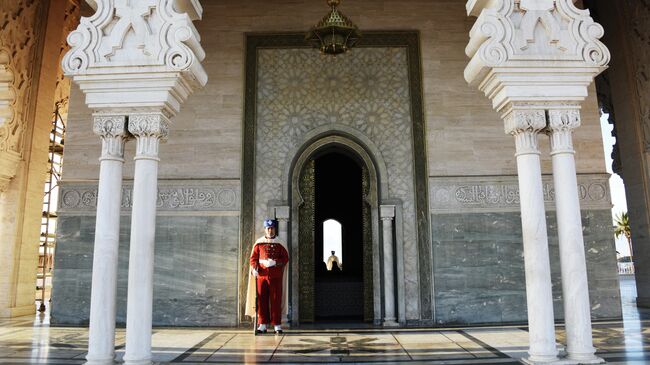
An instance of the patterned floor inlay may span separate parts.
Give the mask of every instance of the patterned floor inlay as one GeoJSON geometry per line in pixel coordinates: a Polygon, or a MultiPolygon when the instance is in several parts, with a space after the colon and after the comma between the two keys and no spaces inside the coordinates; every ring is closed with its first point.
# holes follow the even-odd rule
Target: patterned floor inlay
{"type": "MultiPolygon", "coordinates": [[[[152,337],[154,362],[164,364],[227,364],[282,363],[305,364],[319,363],[370,364],[446,364],[451,365],[474,364],[514,364],[527,355],[528,333],[526,328],[521,326],[438,330],[429,329],[387,330],[366,328],[361,329],[320,330],[315,327],[308,330],[287,330],[284,335],[269,335],[255,336],[249,331],[225,329],[155,329],[152,337]]],[[[0,321],[0,364],[84,364],[86,355],[88,328],[50,327],[47,315],[32,316],[0,321]]],[[[623,321],[598,322],[593,324],[594,343],[598,355],[610,364],[650,364],[650,311],[636,308],[633,297],[622,295],[623,321]]],[[[116,329],[116,360],[120,361],[124,355],[125,329],[116,329]]],[[[636,295],[632,281],[624,278],[621,282],[621,293],[631,292],[636,295]]],[[[563,352],[566,341],[563,329],[559,326],[556,332],[559,349],[563,352]]]]}

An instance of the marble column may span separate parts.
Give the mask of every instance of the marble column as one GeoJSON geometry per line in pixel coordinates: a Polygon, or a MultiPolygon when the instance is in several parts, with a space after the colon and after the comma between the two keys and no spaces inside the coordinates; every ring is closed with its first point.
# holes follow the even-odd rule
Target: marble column
{"type": "Polygon", "coordinates": [[[561,271],[568,359],[582,364],[587,363],[600,363],[605,362],[594,355],[595,351],[592,340],[591,317],[587,273],[578,190],[574,152],[572,141],[572,131],[580,125],[580,113],[577,104],[574,108],[549,110],[549,120],[547,132],[550,138],[559,241],[561,271]]]}
{"type": "Polygon", "coordinates": [[[515,137],[523,239],[526,288],[529,330],[529,357],[523,361],[536,364],[556,361],[558,352],[555,340],[554,319],[550,265],[540,160],[540,154],[538,144],[538,135],[546,126],[546,116],[544,110],[514,110],[509,112],[505,117],[505,132],[515,137]]]}
{"type": "Polygon", "coordinates": [[[393,223],[395,215],[395,205],[382,205],[380,208],[380,217],[382,221],[383,237],[383,266],[384,292],[384,307],[385,311],[384,315],[383,326],[388,327],[398,326],[395,313],[395,291],[394,260],[393,237],[393,223]]]}
{"type": "Polygon", "coordinates": [[[169,121],[162,113],[152,113],[150,114],[129,115],[128,131],[136,137],[137,145],[136,149],[131,228],[128,283],[126,338],[126,346],[124,360],[127,365],[151,364],[152,307],[153,303],[153,283],[156,206],[157,197],[158,153],[160,141],[167,138],[169,121]]]}
{"type": "Polygon", "coordinates": [[[124,154],[124,146],[128,136],[125,116],[111,115],[95,115],[93,129],[102,140],[102,151],[100,159],[100,173],[98,191],[94,246],[89,327],[89,334],[88,353],[86,357],[88,364],[113,364],[114,352],[116,306],[116,298],[120,217],[124,154]]]}

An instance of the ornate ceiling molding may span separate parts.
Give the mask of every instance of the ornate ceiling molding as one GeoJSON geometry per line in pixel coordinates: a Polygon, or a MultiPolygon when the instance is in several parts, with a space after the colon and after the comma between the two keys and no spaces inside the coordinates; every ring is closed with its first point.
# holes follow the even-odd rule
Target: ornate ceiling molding
{"type": "Polygon", "coordinates": [[[581,102],[587,95],[587,88],[596,76],[606,68],[610,60],[610,52],[600,40],[604,33],[603,28],[591,18],[588,10],[577,9],[572,0],[469,0],[466,4],[468,15],[479,17],[470,32],[470,40],[465,52],[471,59],[465,70],[466,82],[476,86],[492,100],[495,109],[501,111],[511,102],[537,102],[566,101],[581,102]]]}
{"type": "Polygon", "coordinates": [[[200,35],[191,21],[201,18],[202,8],[197,0],[141,0],[137,1],[115,0],[101,0],[96,2],[96,12],[90,17],[82,17],[78,28],[67,37],[71,49],[64,57],[62,63],[66,75],[72,77],[86,94],[86,101],[89,107],[97,111],[122,109],[127,111],[147,109],[164,111],[169,116],[174,115],[193,90],[206,84],[207,75],[201,64],[206,55],[200,44],[200,35]]]}

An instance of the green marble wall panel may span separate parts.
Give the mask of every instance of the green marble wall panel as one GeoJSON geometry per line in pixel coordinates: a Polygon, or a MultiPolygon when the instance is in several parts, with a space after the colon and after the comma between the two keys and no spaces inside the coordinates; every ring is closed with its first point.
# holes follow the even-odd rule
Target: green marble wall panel
{"type": "MultiPolygon", "coordinates": [[[[440,325],[456,325],[490,323],[519,323],[527,321],[527,315],[521,220],[519,212],[483,212],[443,213],[431,215],[434,271],[435,309],[436,323],[440,325]]],[[[614,242],[611,227],[611,214],[609,209],[582,210],[584,236],[593,319],[620,318],[621,312],[614,242]]],[[[563,319],[560,264],[555,211],[548,211],[546,216],[549,239],[555,318],[563,319]]]]}
{"type": "MultiPolygon", "coordinates": [[[[175,216],[157,216],[156,230],[154,285],[153,324],[159,326],[237,326],[237,271],[239,236],[239,216],[175,216]]],[[[59,218],[52,300],[52,323],[59,325],[75,325],[88,323],[89,314],[95,216],[89,215],[78,215],[64,214],[59,218]]],[[[123,214],[120,235],[118,286],[118,302],[117,323],[125,323],[127,289],[130,217],[123,214]]]]}

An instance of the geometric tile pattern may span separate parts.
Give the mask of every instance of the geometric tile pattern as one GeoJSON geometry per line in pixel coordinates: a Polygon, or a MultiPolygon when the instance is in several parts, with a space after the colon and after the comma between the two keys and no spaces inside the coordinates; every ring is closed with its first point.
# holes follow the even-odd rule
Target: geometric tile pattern
{"type": "MultiPolygon", "coordinates": [[[[403,230],[404,256],[412,260],[405,267],[405,297],[418,298],[418,250],[416,233],[415,192],[413,157],[413,137],[407,51],[402,47],[359,47],[350,54],[333,57],[323,57],[317,50],[301,48],[293,49],[260,49],[257,53],[257,77],[255,149],[255,215],[254,222],[258,222],[268,214],[267,202],[272,201],[282,201],[283,171],[294,156],[289,155],[303,143],[304,135],[315,129],[324,127],[334,131],[340,126],[353,129],[371,141],[376,146],[387,167],[388,196],[380,196],[380,199],[399,199],[403,205],[403,230]]],[[[407,318],[419,318],[417,300],[410,300],[406,307],[407,318]]]]}
{"type": "MultiPolygon", "coordinates": [[[[516,363],[528,354],[528,333],[526,327],[484,327],[457,329],[409,329],[389,330],[369,328],[363,329],[287,330],[284,335],[268,335],[254,336],[250,330],[206,329],[154,329],[152,339],[153,360],[157,363],[192,364],[231,363],[291,363],[298,364],[313,363],[416,364],[501,364],[516,363]]],[[[0,321],[0,364],[33,364],[37,363],[58,364],[82,364],[86,360],[88,328],[50,327],[47,315],[40,314],[35,317],[26,317],[0,321]]],[[[637,308],[634,303],[636,292],[633,278],[621,277],[621,287],[624,321],[598,322],[593,323],[593,337],[598,356],[606,360],[608,364],[650,364],[650,310],[637,308]]],[[[116,355],[118,362],[124,354],[125,329],[116,329],[116,355]]],[[[564,351],[565,335],[562,326],[556,326],[556,335],[559,350],[564,351]]]]}
{"type": "MultiPolygon", "coordinates": [[[[471,364],[497,364],[518,363],[519,359],[526,355],[528,335],[524,328],[488,328],[453,329],[437,331],[426,329],[400,330],[394,331],[369,329],[363,330],[286,331],[284,335],[270,335],[254,336],[251,331],[199,329],[155,329],[153,336],[153,358],[156,363],[194,364],[225,363],[384,363],[471,364]]],[[[0,363],[37,363],[82,364],[85,360],[88,333],[86,328],[60,328],[45,326],[35,326],[28,320],[21,322],[13,320],[0,323],[0,363]]],[[[650,359],[650,329],[645,329],[649,323],[642,323],[638,330],[627,330],[621,322],[595,324],[594,337],[599,356],[614,364],[647,364],[650,359]]],[[[118,329],[116,336],[116,351],[118,361],[123,355],[125,340],[123,329],[118,329]]],[[[564,343],[563,331],[558,330],[558,342],[564,343]]]]}

